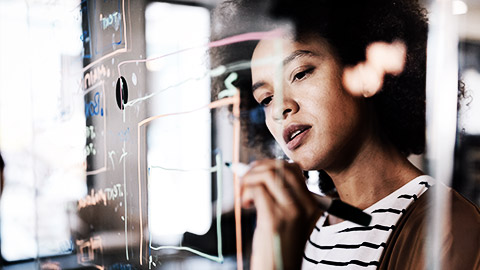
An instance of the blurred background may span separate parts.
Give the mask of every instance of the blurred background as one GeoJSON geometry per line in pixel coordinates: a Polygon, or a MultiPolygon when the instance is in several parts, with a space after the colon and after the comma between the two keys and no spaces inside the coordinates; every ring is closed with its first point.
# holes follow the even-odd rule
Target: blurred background
{"type": "MultiPolygon", "coordinates": [[[[49,0],[0,0],[0,152],[6,164],[4,173],[5,187],[1,198],[0,217],[1,258],[4,269],[67,269],[71,268],[114,269],[132,269],[137,262],[131,262],[142,252],[150,252],[140,259],[141,267],[160,268],[159,257],[166,256],[175,262],[171,269],[191,269],[192,264],[205,269],[235,269],[235,259],[233,231],[223,230],[225,238],[218,243],[216,222],[223,214],[225,224],[233,225],[233,185],[229,171],[223,172],[226,180],[220,187],[215,179],[221,171],[207,171],[224,163],[218,163],[219,152],[225,160],[231,159],[232,124],[225,111],[206,111],[181,117],[168,124],[161,121],[153,122],[142,134],[136,125],[145,118],[163,113],[189,111],[210,102],[210,83],[207,76],[208,58],[205,49],[194,50],[155,61],[142,62],[171,52],[202,45],[209,41],[210,12],[217,2],[213,0],[184,1],[74,0],[63,1],[49,0]],[[181,168],[173,159],[158,163],[164,153],[179,150],[193,158],[187,162],[201,165],[188,170],[205,170],[192,185],[189,174],[177,173],[172,177],[185,184],[169,194],[154,192],[169,188],[168,182],[142,182],[138,180],[168,177],[165,170],[158,169],[167,163],[181,168]],[[186,233],[190,236],[192,247],[203,241],[214,241],[214,246],[197,247],[215,258],[206,262],[198,257],[183,262],[184,254],[155,251],[154,247],[165,245],[181,246],[186,233]],[[136,144],[137,136],[146,136],[145,153],[139,157],[142,147],[136,144]],[[118,80],[122,75],[130,91],[119,93],[118,80]],[[79,202],[97,204],[95,210],[79,209],[79,202]],[[223,256],[216,251],[224,244],[225,264],[218,264],[215,260],[223,256]],[[181,219],[180,223],[164,223],[161,219],[176,220],[185,215],[191,216],[191,220],[181,219]],[[144,237],[137,238],[142,222],[148,225],[144,237]],[[110,239],[113,259],[108,259],[106,239],[110,239]],[[95,219],[96,215],[105,216],[99,224],[86,220],[95,219]],[[141,166],[148,170],[148,175],[136,175],[141,166]],[[161,142],[149,139],[167,135],[168,140],[161,142]],[[113,219],[117,219],[118,226],[104,226],[113,219]],[[164,94],[153,97],[160,89],[166,89],[164,94]],[[125,92],[130,103],[121,101],[125,92]],[[141,198],[142,191],[148,195],[148,201],[141,198]],[[136,205],[129,213],[126,205],[136,205]],[[195,208],[180,204],[186,201],[195,208]],[[176,142],[177,134],[185,135],[176,142]],[[165,204],[178,207],[165,209],[165,204]],[[177,91],[166,91],[173,86],[177,91]],[[118,64],[134,59],[132,63],[118,64]],[[173,146],[183,145],[183,150],[173,146]]],[[[452,186],[479,206],[480,199],[480,0],[456,0],[451,2],[452,22],[458,42],[457,55],[445,55],[458,61],[458,77],[465,83],[466,92],[460,103],[455,130],[456,135],[452,186]]],[[[424,156],[413,156],[412,160],[420,168],[426,168],[424,156]]],[[[430,8],[436,1],[425,1],[426,8],[430,8]]],[[[162,266],[168,270],[168,259],[162,266]]],[[[318,184],[313,181],[308,184],[314,187],[318,184]]]]}

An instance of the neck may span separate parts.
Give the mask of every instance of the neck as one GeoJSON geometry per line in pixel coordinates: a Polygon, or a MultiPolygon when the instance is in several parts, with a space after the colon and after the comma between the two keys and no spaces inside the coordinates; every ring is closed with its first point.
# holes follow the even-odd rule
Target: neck
{"type": "Polygon", "coordinates": [[[382,146],[378,144],[378,140],[372,140],[362,145],[350,162],[346,165],[325,169],[332,179],[335,185],[341,200],[361,209],[367,208],[396,190],[416,177],[424,174],[412,164],[397,150],[392,146],[382,146]]]}

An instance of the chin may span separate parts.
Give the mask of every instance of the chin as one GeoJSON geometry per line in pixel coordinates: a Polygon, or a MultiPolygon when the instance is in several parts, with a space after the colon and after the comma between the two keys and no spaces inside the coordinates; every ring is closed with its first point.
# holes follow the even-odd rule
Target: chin
{"type": "Polygon", "coordinates": [[[289,153],[286,155],[292,160],[299,165],[301,169],[305,171],[316,170],[320,170],[324,168],[324,166],[322,166],[325,162],[324,158],[320,158],[318,154],[317,154],[313,151],[309,151],[305,152],[289,153]]]}
{"type": "Polygon", "coordinates": [[[321,170],[318,167],[313,164],[307,163],[298,163],[302,170],[306,171],[319,170],[321,170]]]}
{"type": "Polygon", "coordinates": [[[295,157],[291,157],[291,161],[292,160],[299,165],[302,170],[306,171],[313,170],[317,170],[317,166],[316,165],[313,161],[312,159],[308,158],[295,157]]]}

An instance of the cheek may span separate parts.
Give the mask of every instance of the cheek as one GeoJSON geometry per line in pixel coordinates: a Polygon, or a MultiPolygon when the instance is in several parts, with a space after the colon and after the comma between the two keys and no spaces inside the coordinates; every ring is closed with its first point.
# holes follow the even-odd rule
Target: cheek
{"type": "Polygon", "coordinates": [[[337,72],[333,72],[337,69],[333,70],[328,70],[317,77],[316,80],[312,80],[312,84],[308,85],[304,94],[304,96],[309,97],[305,101],[308,108],[314,115],[318,116],[322,119],[327,120],[333,124],[343,121],[346,118],[351,118],[353,113],[354,114],[358,113],[358,104],[354,97],[353,97],[344,90],[337,72]]]}
{"type": "Polygon", "coordinates": [[[266,119],[265,122],[268,129],[273,136],[276,141],[281,144],[283,143],[282,134],[283,130],[280,128],[282,128],[280,124],[274,120],[273,119],[267,111],[266,110],[265,115],[266,119]]]}

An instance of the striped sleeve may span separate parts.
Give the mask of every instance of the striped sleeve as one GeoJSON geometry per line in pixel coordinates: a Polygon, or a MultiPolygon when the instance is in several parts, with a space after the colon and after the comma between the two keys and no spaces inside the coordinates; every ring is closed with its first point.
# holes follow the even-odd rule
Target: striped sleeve
{"type": "Polygon", "coordinates": [[[344,221],[340,223],[328,226],[324,226],[325,222],[328,218],[328,214],[324,214],[317,222],[315,227],[306,244],[303,261],[302,269],[376,269],[379,265],[379,261],[386,246],[390,235],[396,228],[396,224],[398,220],[406,210],[409,205],[417,200],[434,182],[432,178],[428,176],[421,176],[414,179],[402,187],[363,211],[372,215],[372,223],[368,226],[361,226],[348,221],[344,221]]]}

